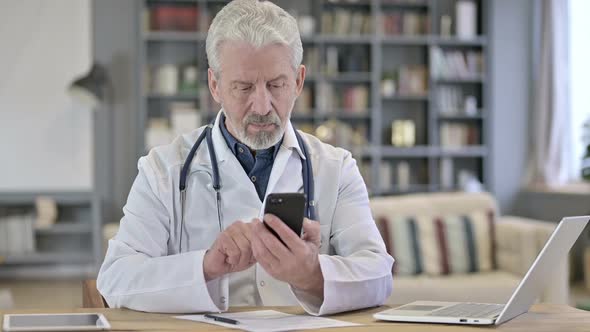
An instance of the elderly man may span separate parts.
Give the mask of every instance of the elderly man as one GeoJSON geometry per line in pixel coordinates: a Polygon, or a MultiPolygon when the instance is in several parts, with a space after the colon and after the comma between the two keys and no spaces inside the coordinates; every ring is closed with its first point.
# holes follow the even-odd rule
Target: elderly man
{"type": "Polygon", "coordinates": [[[208,33],[206,47],[209,64],[208,79],[211,94],[222,106],[214,125],[201,128],[178,138],[169,145],[156,148],[138,162],[139,173],[130,192],[119,232],[109,243],[108,251],[98,277],[98,288],[110,306],[157,312],[198,312],[227,310],[228,306],[247,305],[301,305],[309,314],[321,315],[379,305],[391,294],[393,258],[387,254],[370,212],[367,190],[354,160],[349,152],[323,143],[314,137],[297,131],[291,126],[290,115],[296,99],[302,91],[307,69],[301,64],[303,48],[295,19],[275,4],[253,0],[235,0],[223,8],[214,19],[208,33]],[[276,216],[263,214],[267,194],[283,192],[303,192],[316,198],[310,204],[314,210],[303,223],[303,236],[294,233],[276,216]],[[260,219],[277,233],[280,240],[267,229],[260,219]]]}

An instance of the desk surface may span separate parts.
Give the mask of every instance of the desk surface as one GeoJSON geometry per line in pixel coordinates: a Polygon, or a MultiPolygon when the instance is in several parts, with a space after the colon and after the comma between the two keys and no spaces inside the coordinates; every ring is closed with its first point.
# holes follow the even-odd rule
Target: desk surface
{"type": "MultiPolygon", "coordinates": [[[[397,323],[377,321],[372,318],[373,313],[390,308],[387,306],[328,316],[331,318],[363,324],[364,326],[341,328],[333,331],[394,331],[398,332],[411,331],[484,331],[491,328],[496,331],[575,331],[590,331],[590,312],[580,310],[564,305],[539,304],[534,306],[531,311],[515,318],[497,327],[484,327],[432,324],[397,323]]],[[[123,309],[77,309],[73,310],[22,310],[0,311],[0,327],[2,320],[2,316],[7,313],[30,313],[98,312],[104,313],[112,326],[112,330],[147,331],[237,331],[213,325],[176,319],[169,314],[152,314],[123,309]]],[[[242,307],[233,309],[230,311],[243,311],[269,309],[295,314],[304,314],[303,310],[298,307],[242,307]]]]}

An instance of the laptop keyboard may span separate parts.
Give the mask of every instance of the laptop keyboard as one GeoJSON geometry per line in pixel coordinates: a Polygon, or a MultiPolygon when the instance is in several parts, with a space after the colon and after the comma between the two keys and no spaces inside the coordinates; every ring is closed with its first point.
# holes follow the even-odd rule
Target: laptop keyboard
{"type": "Polygon", "coordinates": [[[492,316],[501,312],[504,306],[500,304],[493,304],[471,303],[460,303],[429,313],[428,316],[462,317],[469,318],[480,318],[492,316]]]}

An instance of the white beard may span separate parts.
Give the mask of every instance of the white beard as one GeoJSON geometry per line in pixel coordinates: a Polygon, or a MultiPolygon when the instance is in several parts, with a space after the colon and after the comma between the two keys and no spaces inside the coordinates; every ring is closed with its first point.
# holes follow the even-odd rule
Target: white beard
{"type": "Polygon", "coordinates": [[[284,134],[285,127],[276,113],[273,112],[266,116],[250,115],[245,116],[242,123],[235,123],[228,114],[224,111],[225,116],[230,122],[232,127],[235,131],[238,140],[253,150],[262,150],[267,149],[275,145],[280,141],[284,134]],[[273,131],[260,131],[253,135],[248,135],[247,128],[250,123],[263,124],[272,124],[276,125],[276,129],[273,131]]]}

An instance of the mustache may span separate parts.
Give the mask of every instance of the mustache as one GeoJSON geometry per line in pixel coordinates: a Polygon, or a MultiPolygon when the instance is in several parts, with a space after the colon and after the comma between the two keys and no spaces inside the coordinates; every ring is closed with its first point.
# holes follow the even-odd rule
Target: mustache
{"type": "Polygon", "coordinates": [[[270,113],[267,115],[251,114],[245,117],[244,120],[244,124],[246,125],[250,124],[263,125],[273,124],[279,126],[280,126],[280,120],[278,116],[274,113],[270,113]]]}

